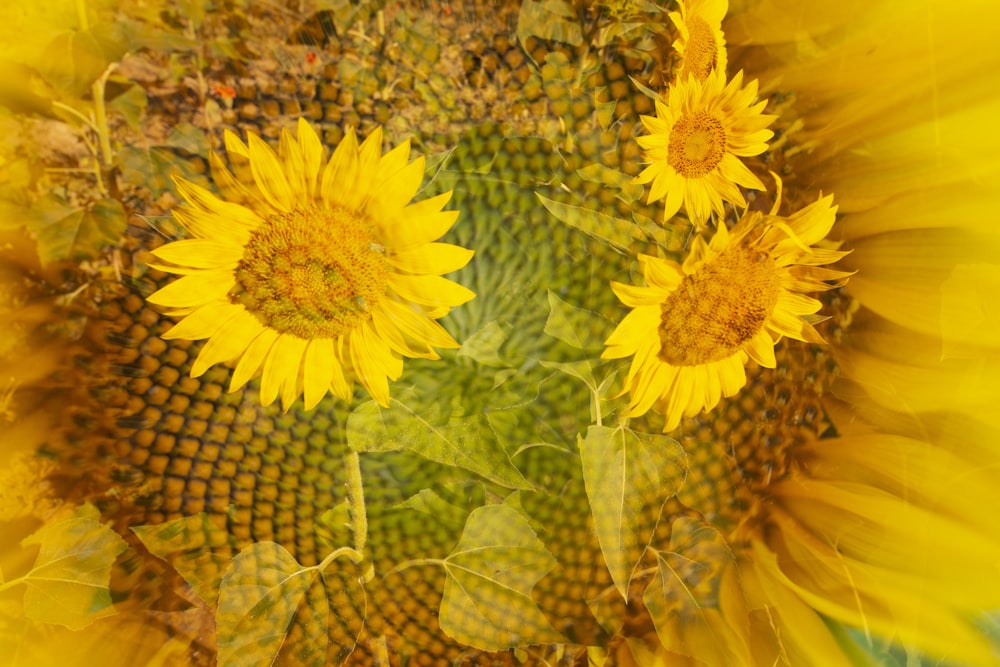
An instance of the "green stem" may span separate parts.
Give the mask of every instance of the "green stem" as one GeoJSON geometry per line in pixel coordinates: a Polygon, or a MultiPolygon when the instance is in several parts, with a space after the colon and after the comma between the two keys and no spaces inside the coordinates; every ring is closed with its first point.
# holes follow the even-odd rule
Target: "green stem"
{"type": "MultiPolygon", "coordinates": [[[[364,554],[367,546],[368,530],[367,518],[363,486],[359,453],[349,449],[345,457],[345,465],[347,492],[347,497],[349,505],[354,536],[354,548],[359,554],[364,554]]],[[[370,563],[363,576],[363,580],[366,584],[374,578],[374,565],[370,563]]]]}
{"type": "Polygon", "coordinates": [[[349,547],[341,547],[329,554],[317,567],[320,572],[324,571],[331,563],[341,556],[346,555],[353,562],[357,564],[362,562],[364,558],[364,554],[349,547]]]}
{"type": "Polygon", "coordinates": [[[72,107],[64,103],[57,101],[53,101],[52,106],[68,113],[72,115],[96,133],[97,133],[97,127],[94,121],[84,115],[72,107]]]}
{"type": "MultiPolygon", "coordinates": [[[[107,113],[105,103],[105,91],[107,79],[117,64],[112,63],[92,85],[91,90],[94,106],[94,123],[88,123],[95,131],[98,137],[99,153],[99,163],[94,171],[98,182],[98,187],[101,193],[106,196],[108,192],[105,182],[109,180],[113,167],[113,156],[107,119],[107,113]]],[[[89,21],[87,15],[86,0],[76,0],[75,5],[81,33],[89,29],[89,21]]]]}
{"type": "Polygon", "coordinates": [[[105,103],[105,89],[108,78],[113,70],[117,67],[117,63],[112,62],[92,86],[92,91],[95,107],[95,123],[98,133],[102,168],[109,171],[113,165],[113,156],[110,138],[110,133],[107,123],[107,115],[105,103]]]}

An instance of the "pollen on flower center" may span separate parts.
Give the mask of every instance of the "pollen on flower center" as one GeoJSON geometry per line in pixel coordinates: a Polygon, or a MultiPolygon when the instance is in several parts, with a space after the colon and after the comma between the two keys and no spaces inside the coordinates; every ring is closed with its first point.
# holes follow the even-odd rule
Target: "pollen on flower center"
{"type": "Polygon", "coordinates": [[[695,75],[698,80],[704,81],[716,66],[718,59],[718,48],[712,28],[701,18],[696,16],[688,19],[687,24],[689,36],[684,52],[684,71],[695,75]]]}
{"type": "Polygon", "coordinates": [[[660,343],[659,360],[675,366],[693,366],[721,360],[731,356],[759,332],[775,306],[780,289],[779,273],[767,253],[750,247],[738,246],[726,251],[691,275],[685,277],[678,288],[665,299],[661,307],[661,319],[658,331],[660,343]]]}
{"type": "Polygon", "coordinates": [[[707,111],[700,111],[694,114],[681,117],[674,125],[669,135],[667,161],[672,168],[686,178],[699,178],[711,172],[721,161],[725,153],[726,145],[726,134],[722,123],[707,111]]]}
{"type": "Polygon", "coordinates": [[[344,209],[297,208],[289,213],[274,215],[251,235],[235,273],[236,286],[229,295],[233,302],[242,304],[265,325],[281,333],[288,333],[304,339],[334,338],[351,330],[367,317],[384,293],[389,266],[382,246],[377,243],[369,223],[357,212],[344,209]]]}

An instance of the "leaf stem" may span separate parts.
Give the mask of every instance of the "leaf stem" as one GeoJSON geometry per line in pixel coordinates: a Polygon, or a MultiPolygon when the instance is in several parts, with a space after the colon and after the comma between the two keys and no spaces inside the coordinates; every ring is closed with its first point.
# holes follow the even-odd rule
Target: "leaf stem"
{"type": "Polygon", "coordinates": [[[105,101],[105,90],[107,81],[110,75],[117,67],[119,63],[111,63],[94,83],[92,89],[95,107],[95,120],[100,144],[101,164],[103,169],[110,170],[113,165],[113,154],[110,139],[110,131],[107,124],[107,115],[105,101]]]}
{"type": "Polygon", "coordinates": [[[328,555],[317,567],[320,572],[324,571],[331,563],[341,556],[346,555],[353,562],[357,564],[362,562],[364,558],[364,554],[350,547],[340,547],[328,555]]]}
{"type": "Polygon", "coordinates": [[[97,131],[97,127],[93,120],[84,115],[80,112],[69,105],[59,101],[53,101],[52,106],[70,114],[79,120],[85,125],[96,133],[97,131]]]}
{"type": "MultiPolygon", "coordinates": [[[[354,535],[354,550],[363,555],[367,547],[368,527],[359,452],[349,449],[345,456],[345,464],[347,495],[354,535]]],[[[363,580],[366,584],[374,578],[374,565],[369,562],[369,566],[363,575],[363,580]]]]}
{"type": "MultiPolygon", "coordinates": [[[[94,106],[94,118],[93,123],[85,119],[87,125],[97,133],[99,148],[99,162],[94,171],[101,194],[107,196],[108,192],[106,181],[109,181],[113,167],[113,156],[110,138],[110,131],[107,124],[107,115],[105,103],[105,92],[106,84],[111,72],[117,67],[117,63],[111,63],[92,85],[91,90],[94,106]]],[[[89,29],[86,0],[76,0],[75,5],[81,33],[89,29]]],[[[60,107],[74,112],[78,118],[83,116],[65,105],[60,107]]]]}
{"type": "Polygon", "coordinates": [[[25,581],[25,577],[19,577],[14,579],[9,580],[0,584],[0,593],[22,583],[26,583],[25,581]]]}

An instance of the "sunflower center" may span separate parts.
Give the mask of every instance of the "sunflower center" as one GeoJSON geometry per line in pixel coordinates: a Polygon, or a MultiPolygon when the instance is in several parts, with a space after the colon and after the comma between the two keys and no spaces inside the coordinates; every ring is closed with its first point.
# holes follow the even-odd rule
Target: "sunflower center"
{"type": "Polygon", "coordinates": [[[692,74],[700,81],[704,81],[716,66],[718,58],[718,48],[712,28],[701,17],[692,17],[686,23],[689,33],[689,38],[684,48],[684,54],[683,75],[692,74]]]}
{"type": "Polygon", "coordinates": [[[321,209],[310,207],[271,217],[251,235],[235,273],[237,285],[229,295],[233,302],[242,304],[265,325],[281,333],[288,333],[305,339],[334,338],[351,330],[363,321],[385,292],[388,263],[368,221],[356,212],[340,208],[321,209]]]}
{"type": "Polygon", "coordinates": [[[668,164],[683,177],[691,179],[704,176],[716,168],[725,154],[726,140],[726,133],[721,121],[705,111],[699,112],[681,117],[674,125],[669,135],[668,164]]]}
{"type": "Polygon", "coordinates": [[[775,306],[780,288],[780,280],[774,264],[766,253],[750,247],[737,246],[727,250],[683,279],[680,285],[662,304],[660,325],[658,331],[660,342],[659,360],[675,366],[694,366],[722,360],[734,354],[760,331],[775,306]]]}

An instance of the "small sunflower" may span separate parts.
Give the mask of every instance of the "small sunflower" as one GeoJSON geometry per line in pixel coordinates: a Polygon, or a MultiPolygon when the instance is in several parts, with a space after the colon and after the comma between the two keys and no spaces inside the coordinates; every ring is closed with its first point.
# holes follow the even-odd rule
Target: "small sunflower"
{"type": "Polygon", "coordinates": [[[214,178],[231,202],[185,180],[177,179],[178,189],[190,205],[174,211],[174,216],[192,237],[156,248],[153,254],[165,263],[155,267],[184,276],[149,296],[148,301],[184,318],[164,336],[171,339],[207,339],[191,369],[197,378],[213,364],[237,360],[229,390],[236,390],[261,373],[261,402],[267,406],[280,395],[285,410],[301,395],[310,410],[329,392],[344,399],[351,397],[354,379],[361,383],[380,405],[389,405],[388,379],[396,380],[402,372],[402,357],[440,358],[434,348],[455,348],[459,345],[436,320],[475,296],[470,290],[440,276],[465,266],[474,251],[435,241],[451,228],[459,212],[441,210],[452,194],[448,192],[410,205],[425,172],[423,157],[410,162],[408,141],[383,155],[381,128],[376,128],[359,147],[353,130],[349,130],[324,167],[321,141],[309,124],[300,119],[296,137],[284,130],[277,153],[252,132],[246,144],[227,131],[225,144],[233,162],[249,167],[250,178],[239,180],[213,155],[214,178]]]}
{"type": "Polygon", "coordinates": [[[633,308],[607,340],[603,358],[633,357],[623,391],[631,394],[627,417],[640,416],[657,404],[666,417],[664,432],[677,428],[681,417],[712,409],[722,397],[734,396],[746,383],[745,365],[749,359],[768,369],[775,367],[774,345],[784,336],[811,343],[825,342],[812,325],[822,319],[815,315],[821,305],[819,301],[802,293],[826,290],[845,284],[848,273],[820,267],[846,256],[847,252],[810,246],[824,238],[834,223],[836,210],[827,196],[785,219],[756,212],[746,214],[731,230],[721,223],[710,243],[698,236],[683,265],[652,256],[639,255],[639,262],[647,287],[641,287],[612,282],[612,289],[624,304],[633,308]]]}
{"type": "Polygon", "coordinates": [[[676,75],[675,80],[685,81],[692,75],[699,81],[705,81],[714,69],[725,74],[727,62],[727,55],[724,35],[721,29],[721,23],[728,10],[728,0],[678,0],[679,11],[670,12],[669,17],[678,30],[678,36],[672,46],[680,54],[681,61],[675,69],[676,75]]]}
{"type": "Polygon", "coordinates": [[[650,164],[635,178],[638,183],[653,183],[647,200],[651,203],[665,197],[664,220],[673,217],[683,205],[688,217],[696,227],[701,227],[713,212],[722,217],[724,200],[743,207],[747,203],[738,186],[759,190],[765,189],[763,183],[738,158],[762,154],[774,132],[765,128],[774,121],[775,116],[761,114],[767,101],[755,102],[758,89],[756,80],[744,87],[742,70],[727,84],[724,72],[716,69],[702,82],[691,76],[670,87],[666,104],[660,99],[655,100],[656,116],[641,116],[642,123],[649,134],[637,140],[650,164]]]}

